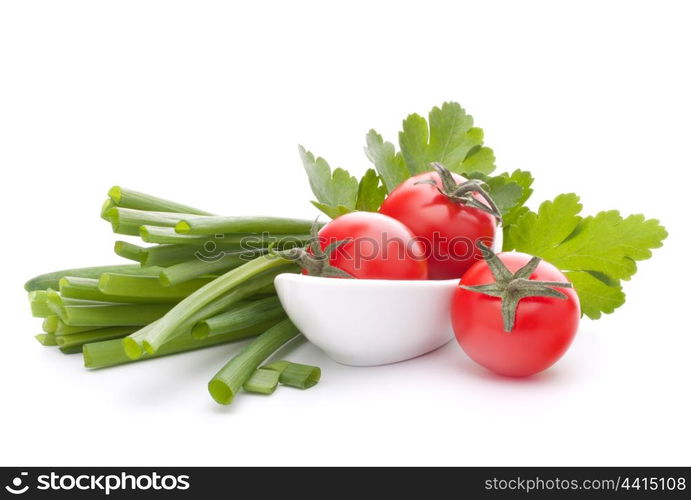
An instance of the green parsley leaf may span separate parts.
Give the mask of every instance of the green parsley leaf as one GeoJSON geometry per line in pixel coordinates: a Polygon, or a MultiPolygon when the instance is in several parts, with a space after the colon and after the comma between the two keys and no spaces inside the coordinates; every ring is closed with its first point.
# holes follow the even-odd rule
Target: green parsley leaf
{"type": "Polygon", "coordinates": [[[387,193],[386,188],[381,184],[381,180],[375,169],[368,169],[361,179],[359,184],[356,205],[356,210],[367,211],[378,211],[385,198],[387,193]]]}
{"type": "Polygon", "coordinates": [[[602,313],[611,313],[625,301],[619,280],[629,280],[637,270],[636,261],[651,258],[651,249],[660,247],[668,232],[654,219],[646,219],[641,215],[633,215],[623,218],[618,211],[604,211],[593,216],[583,217],[579,215],[582,209],[578,196],[574,194],[561,194],[553,200],[542,203],[537,213],[530,211],[521,216],[508,232],[509,237],[504,242],[504,250],[513,249],[541,257],[567,273],[579,295],[583,313],[593,319],[599,318],[602,313]]]}
{"type": "Polygon", "coordinates": [[[624,304],[625,300],[625,295],[619,282],[613,282],[617,284],[609,284],[601,280],[594,273],[576,271],[572,273],[568,271],[564,273],[568,280],[572,283],[578,294],[581,304],[581,309],[582,313],[592,319],[599,319],[602,313],[609,314],[613,312],[617,308],[624,304]]]}
{"type": "Polygon", "coordinates": [[[414,175],[431,170],[429,164],[436,161],[441,162],[450,170],[457,173],[480,172],[488,175],[495,169],[493,152],[488,148],[482,146],[483,140],[483,131],[473,126],[473,120],[457,102],[446,102],[440,107],[434,107],[428,115],[429,121],[417,114],[411,114],[403,121],[403,129],[399,134],[399,143],[404,160],[410,174],[414,175]]]}
{"type": "Polygon", "coordinates": [[[483,174],[479,172],[475,172],[464,175],[469,179],[478,179],[485,182],[487,191],[499,209],[503,216],[517,205],[523,196],[523,187],[516,182],[511,181],[508,173],[503,173],[496,176],[491,176],[483,174]]]}
{"type": "Polygon", "coordinates": [[[382,136],[372,129],[366,136],[367,145],[365,149],[366,155],[374,165],[377,171],[381,177],[387,192],[390,192],[401,183],[411,176],[407,168],[400,152],[396,152],[393,144],[383,141],[382,136]]]}
{"type": "Polygon", "coordinates": [[[452,171],[461,174],[475,172],[487,175],[495,170],[495,157],[491,149],[483,146],[484,133],[481,129],[473,126],[473,120],[457,102],[446,102],[440,107],[434,107],[430,112],[427,119],[417,114],[411,114],[403,122],[403,129],[399,134],[400,153],[392,143],[384,141],[381,135],[374,130],[370,130],[366,137],[367,143],[365,152],[381,177],[388,193],[410,176],[429,171],[431,162],[439,161],[452,171]]]}
{"type": "Polygon", "coordinates": [[[316,157],[300,145],[299,149],[304,168],[307,173],[312,191],[317,200],[312,202],[314,206],[332,218],[334,218],[354,210],[356,206],[359,184],[356,178],[350,175],[346,170],[339,168],[334,169],[333,174],[327,161],[320,157],[316,157]]]}
{"type": "Polygon", "coordinates": [[[520,186],[522,193],[518,200],[510,207],[506,211],[502,212],[504,221],[504,227],[506,228],[515,223],[518,219],[518,218],[529,210],[528,208],[524,206],[527,201],[533,193],[532,184],[534,180],[530,172],[521,170],[516,170],[509,175],[505,173],[500,175],[506,176],[508,183],[514,183],[520,186]]]}

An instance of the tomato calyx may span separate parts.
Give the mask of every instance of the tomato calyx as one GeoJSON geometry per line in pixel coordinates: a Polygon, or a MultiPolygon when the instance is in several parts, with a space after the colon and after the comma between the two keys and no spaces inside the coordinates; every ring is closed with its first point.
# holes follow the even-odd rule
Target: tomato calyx
{"type": "Polygon", "coordinates": [[[326,277],[349,278],[353,278],[353,276],[347,272],[330,264],[329,262],[331,254],[342,246],[350,242],[350,239],[344,239],[332,243],[322,250],[319,239],[318,231],[320,226],[317,219],[312,226],[311,231],[311,237],[308,243],[305,247],[298,247],[280,251],[275,251],[272,244],[269,248],[269,253],[287,260],[294,262],[311,276],[326,277]]]}
{"type": "Polygon", "coordinates": [[[484,258],[495,280],[495,283],[468,286],[460,285],[463,289],[495,297],[500,297],[504,331],[509,333],[513,330],[518,303],[524,298],[531,297],[550,297],[560,299],[567,299],[567,295],[553,287],[564,288],[572,288],[572,284],[568,282],[560,282],[531,280],[530,277],[542,260],[538,257],[532,257],[529,262],[512,274],[498,256],[487,246],[483,242],[478,242],[478,246],[482,252],[484,258]]]}
{"type": "Polygon", "coordinates": [[[432,179],[417,182],[414,184],[432,184],[442,194],[448,198],[451,202],[476,208],[492,215],[501,223],[502,219],[501,213],[497,206],[489,194],[485,189],[486,183],[478,179],[472,179],[459,183],[455,180],[452,173],[444,166],[438,162],[434,162],[429,165],[438,173],[442,183],[441,187],[432,179]],[[484,199],[484,203],[474,197],[473,192],[478,194],[484,199]]]}

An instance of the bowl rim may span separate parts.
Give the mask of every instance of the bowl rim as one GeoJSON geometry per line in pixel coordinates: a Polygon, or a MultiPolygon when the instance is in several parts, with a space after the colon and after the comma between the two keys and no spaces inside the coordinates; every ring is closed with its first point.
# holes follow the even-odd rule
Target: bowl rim
{"type": "Polygon", "coordinates": [[[313,276],[294,273],[281,273],[275,277],[275,281],[279,279],[284,280],[311,281],[315,284],[322,284],[327,286],[342,287],[371,287],[375,286],[384,287],[411,287],[416,286],[421,288],[426,287],[430,288],[456,286],[460,285],[460,278],[456,279],[442,280],[398,280],[376,279],[347,279],[328,277],[313,276]]]}

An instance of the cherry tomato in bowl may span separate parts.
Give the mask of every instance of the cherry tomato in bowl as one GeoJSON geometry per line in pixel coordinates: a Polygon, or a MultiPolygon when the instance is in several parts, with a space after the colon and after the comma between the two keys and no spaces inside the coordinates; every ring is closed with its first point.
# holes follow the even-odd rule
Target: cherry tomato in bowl
{"type": "MultiPolygon", "coordinates": [[[[406,225],[423,245],[428,259],[429,279],[452,279],[461,277],[471,265],[482,258],[476,244],[479,240],[491,246],[496,235],[497,217],[490,212],[496,211],[495,205],[485,205],[489,197],[481,194],[476,190],[463,193],[462,197],[452,195],[454,189],[469,183],[466,179],[445,169],[440,164],[434,164],[439,172],[428,172],[409,178],[393,190],[384,201],[380,209],[380,213],[390,216],[406,225]]],[[[469,181],[473,184],[479,189],[480,184],[475,181],[469,181]]]]}
{"type": "Polygon", "coordinates": [[[428,278],[428,267],[423,248],[408,228],[400,222],[383,214],[372,212],[352,212],[336,218],[325,225],[318,233],[318,249],[311,244],[300,263],[303,268],[303,274],[322,276],[345,277],[364,279],[410,280],[424,280],[428,278]],[[318,252],[323,260],[314,258],[318,252]]]}

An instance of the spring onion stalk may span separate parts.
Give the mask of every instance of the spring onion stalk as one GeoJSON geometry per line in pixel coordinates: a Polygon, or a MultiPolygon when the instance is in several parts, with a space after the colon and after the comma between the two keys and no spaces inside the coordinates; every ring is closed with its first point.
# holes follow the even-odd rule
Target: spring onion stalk
{"type": "Polygon", "coordinates": [[[102,205],[100,214],[101,218],[109,222],[110,222],[107,215],[109,211],[117,206],[110,198],[107,198],[102,205]]]}
{"type": "MultiPolygon", "coordinates": [[[[183,218],[174,226],[177,233],[196,235],[230,233],[260,233],[265,232],[277,234],[309,234],[314,221],[296,219],[272,217],[211,216],[209,217],[183,218]]],[[[151,224],[160,226],[161,224],[151,224]]]]}
{"type": "Polygon", "coordinates": [[[220,404],[229,405],[243,386],[250,378],[259,365],[281,347],[299,334],[298,330],[291,321],[286,319],[277,324],[262,334],[242,349],[240,353],[233,358],[212,378],[208,385],[208,389],[214,400],[220,404]]]}
{"type": "Polygon", "coordinates": [[[204,262],[210,262],[221,258],[225,255],[233,254],[240,255],[244,254],[250,257],[264,253],[269,245],[273,243],[278,250],[289,247],[302,246],[304,238],[295,237],[291,235],[290,238],[262,238],[258,236],[246,236],[241,243],[227,241],[208,239],[205,245],[175,244],[161,244],[143,249],[137,257],[143,266],[157,266],[166,267],[192,260],[200,260],[204,262]]]}
{"type": "Polygon", "coordinates": [[[31,311],[33,317],[44,318],[53,314],[47,302],[47,290],[37,290],[35,291],[29,292],[29,300],[31,311]]]}
{"type": "Polygon", "coordinates": [[[239,246],[243,238],[248,237],[250,233],[232,234],[189,235],[177,233],[174,228],[143,225],[140,228],[140,236],[143,241],[148,243],[165,244],[184,244],[188,245],[201,246],[210,241],[218,241],[227,244],[234,244],[239,246]]]}
{"type": "Polygon", "coordinates": [[[289,362],[280,373],[279,382],[284,385],[301,389],[307,389],[317,384],[321,377],[321,369],[318,367],[295,363],[289,362]]]}
{"type": "Polygon", "coordinates": [[[105,294],[98,289],[99,279],[67,276],[62,278],[59,283],[59,288],[61,296],[65,297],[89,300],[98,300],[106,302],[108,301],[105,294]]]}
{"type": "Polygon", "coordinates": [[[175,244],[192,245],[202,247],[213,243],[216,248],[229,248],[233,247],[251,249],[266,247],[273,243],[277,248],[290,244],[303,246],[310,238],[310,234],[287,234],[273,235],[265,232],[261,234],[249,233],[214,234],[194,235],[177,233],[174,228],[166,227],[148,226],[140,226],[140,236],[144,242],[160,244],[175,244]]]}
{"type": "Polygon", "coordinates": [[[264,368],[257,368],[252,374],[248,380],[243,385],[243,389],[247,392],[268,395],[273,393],[278,386],[280,374],[276,371],[263,369],[264,368]]]}
{"type": "Polygon", "coordinates": [[[138,265],[130,264],[132,265],[118,265],[77,268],[61,270],[37,276],[26,282],[24,286],[26,291],[44,290],[49,288],[58,289],[60,279],[66,276],[89,278],[98,278],[102,273],[109,272],[113,272],[131,274],[145,274],[149,272],[138,265]]]}
{"type": "Polygon", "coordinates": [[[56,342],[59,347],[66,347],[83,346],[84,344],[114,339],[119,339],[136,331],[138,327],[124,326],[115,326],[113,327],[102,328],[69,335],[60,336],[56,336],[56,342]]]}
{"type": "Polygon", "coordinates": [[[103,273],[98,281],[98,289],[107,297],[120,297],[145,299],[151,302],[177,302],[213,280],[211,277],[192,280],[176,286],[163,286],[157,276],[134,276],[112,273],[103,273]]]}
{"type": "Polygon", "coordinates": [[[64,354],[74,354],[81,353],[82,351],[82,346],[74,346],[70,347],[59,347],[59,350],[64,354]]]}
{"type": "Polygon", "coordinates": [[[47,290],[47,304],[52,313],[56,315],[60,318],[64,318],[65,312],[65,308],[68,306],[98,306],[108,304],[108,302],[100,302],[66,297],[62,297],[59,292],[52,290],[47,290]]]}
{"type": "MultiPolygon", "coordinates": [[[[180,300],[170,297],[166,297],[163,291],[159,297],[152,295],[145,297],[130,295],[116,295],[106,294],[99,289],[99,283],[100,279],[86,278],[65,277],[60,282],[60,293],[63,298],[67,297],[72,298],[105,302],[122,303],[173,303],[180,300]]],[[[132,278],[140,278],[148,280],[158,281],[158,274],[151,276],[144,276],[126,275],[132,278]]],[[[112,276],[110,272],[103,275],[112,276]]],[[[125,276],[118,273],[116,274],[119,276],[125,276]]],[[[159,267],[155,270],[159,273],[159,267]]]]}
{"type": "Polygon", "coordinates": [[[60,320],[57,315],[50,315],[45,317],[42,323],[42,328],[45,333],[56,333],[58,324],[60,320]]]}
{"type": "Polygon", "coordinates": [[[282,318],[285,314],[277,297],[276,296],[249,302],[239,303],[227,311],[199,322],[192,329],[191,335],[197,339],[202,339],[212,335],[222,334],[240,327],[244,325],[256,324],[266,319],[282,318]]]}
{"type": "Polygon", "coordinates": [[[66,325],[62,320],[58,319],[57,327],[54,333],[58,336],[62,336],[75,334],[93,330],[95,328],[92,326],[76,326],[66,325]]]}
{"type": "Polygon", "coordinates": [[[165,267],[170,266],[194,259],[198,255],[204,255],[201,248],[189,245],[171,244],[163,244],[150,247],[143,249],[140,262],[145,266],[158,266],[165,267]]]}
{"type": "Polygon", "coordinates": [[[279,374],[283,372],[291,363],[291,362],[285,360],[281,360],[281,361],[272,362],[272,363],[262,366],[263,369],[272,370],[278,372],[279,374]]]}
{"type": "MultiPolygon", "coordinates": [[[[271,291],[275,293],[273,282],[277,275],[286,272],[296,272],[297,268],[291,264],[284,265],[269,269],[241,282],[194,313],[172,325],[167,334],[166,342],[170,342],[172,338],[183,335],[191,337],[191,329],[198,323],[203,320],[217,315],[244,299],[253,298],[271,291]]],[[[150,334],[150,331],[159,328],[158,321],[146,326],[123,340],[126,352],[134,359],[139,358],[144,352],[145,342],[150,334]]]]}
{"type": "Polygon", "coordinates": [[[248,261],[247,255],[236,253],[228,253],[215,260],[203,260],[196,258],[168,267],[162,270],[159,276],[160,283],[166,286],[172,286],[181,284],[208,274],[223,273],[240,266],[248,261]]]}
{"type": "MultiPolygon", "coordinates": [[[[167,314],[142,338],[125,337],[124,342],[127,349],[136,358],[142,347],[150,354],[154,353],[174,335],[181,323],[187,322],[206,306],[222,296],[245,284],[254,277],[267,271],[290,268],[295,268],[294,264],[286,266],[288,262],[284,259],[271,255],[264,255],[244,264],[224,274],[193,293],[179,303],[167,314]]],[[[236,301],[242,300],[246,296],[238,296],[236,301]]],[[[251,292],[256,294],[256,289],[251,292]]],[[[264,282],[263,287],[268,284],[264,282]]]]}
{"type": "Polygon", "coordinates": [[[114,250],[115,254],[126,259],[134,261],[141,263],[143,262],[146,249],[143,247],[138,245],[123,241],[116,241],[114,245],[114,250]]]}
{"type": "Polygon", "coordinates": [[[154,354],[145,353],[136,360],[127,355],[121,339],[116,339],[102,342],[88,343],[83,346],[84,366],[93,369],[115,366],[141,360],[151,359],[181,352],[190,351],[235,341],[261,334],[276,323],[268,322],[261,325],[223,335],[215,336],[199,341],[188,335],[180,335],[162,347],[154,354]]]}
{"type": "Polygon", "coordinates": [[[118,234],[137,236],[139,235],[139,228],[143,225],[149,225],[167,227],[175,227],[177,223],[183,219],[188,220],[194,220],[194,218],[205,218],[205,216],[198,216],[181,213],[150,211],[139,210],[117,207],[109,210],[106,214],[107,219],[111,222],[114,232],[118,234]]]}
{"type": "Polygon", "coordinates": [[[195,208],[171,201],[146,194],[118,186],[114,186],[109,190],[108,195],[112,203],[117,206],[125,208],[141,210],[167,212],[174,212],[198,215],[213,215],[209,213],[195,208]]]}
{"type": "Polygon", "coordinates": [[[149,324],[165,315],[171,308],[172,304],[111,304],[107,305],[87,306],[64,306],[61,317],[64,323],[71,326],[91,326],[95,328],[110,326],[139,326],[149,324]]]}
{"type": "Polygon", "coordinates": [[[34,337],[41,345],[46,346],[57,346],[56,337],[54,334],[41,333],[43,334],[38,334],[34,337]]]}

